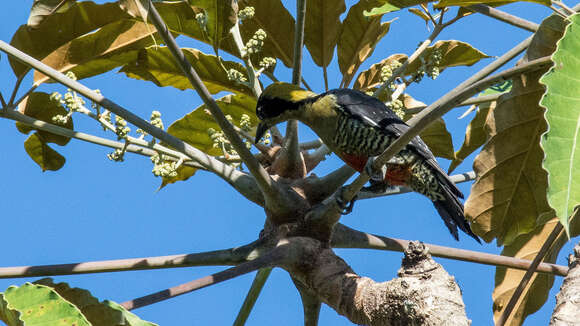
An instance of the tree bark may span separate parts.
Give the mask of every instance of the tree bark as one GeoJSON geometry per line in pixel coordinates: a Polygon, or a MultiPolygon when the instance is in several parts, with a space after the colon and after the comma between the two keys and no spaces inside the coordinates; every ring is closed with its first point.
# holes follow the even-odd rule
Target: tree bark
{"type": "Polygon", "coordinates": [[[557,296],[556,306],[550,322],[550,326],[559,326],[578,325],[580,322],[580,243],[574,247],[574,254],[569,256],[569,266],[570,268],[568,274],[565,278],[557,296]]]}

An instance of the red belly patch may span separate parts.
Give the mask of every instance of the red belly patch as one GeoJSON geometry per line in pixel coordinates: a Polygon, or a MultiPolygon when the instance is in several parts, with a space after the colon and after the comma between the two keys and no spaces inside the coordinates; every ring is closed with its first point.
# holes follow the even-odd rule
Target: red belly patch
{"type": "Polygon", "coordinates": [[[407,185],[411,175],[410,166],[408,165],[388,165],[387,174],[386,172],[385,180],[388,184],[396,186],[403,186],[407,185]]]}
{"type": "Polygon", "coordinates": [[[340,155],[341,159],[354,169],[359,172],[362,172],[368,160],[368,157],[364,156],[358,156],[344,153],[340,155]]]}

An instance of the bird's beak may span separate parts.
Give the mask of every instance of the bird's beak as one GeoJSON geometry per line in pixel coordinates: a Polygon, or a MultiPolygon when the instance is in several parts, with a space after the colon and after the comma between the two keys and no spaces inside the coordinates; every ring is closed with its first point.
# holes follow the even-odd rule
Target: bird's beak
{"type": "Polygon", "coordinates": [[[264,122],[260,122],[257,128],[256,135],[255,143],[258,143],[263,136],[270,127],[264,122]]]}

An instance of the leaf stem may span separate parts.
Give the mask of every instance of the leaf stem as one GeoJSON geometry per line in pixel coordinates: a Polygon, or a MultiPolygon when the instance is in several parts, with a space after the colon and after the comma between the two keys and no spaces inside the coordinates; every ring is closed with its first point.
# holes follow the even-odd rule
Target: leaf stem
{"type": "Polygon", "coordinates": [[[12,105],[15,98],[22,82],[24,79],[26,75],[26,73],[23,74],[19,76],[18,77],[13,90],[10,98],[8,103],[11,105],[12,105]]]}
{"type": "Polygon", "coordinates": [[[506,23],[523,29],[531,32],[535,32],[539,29],[539,25],[535,23],[519,17],[512,15],[508,13],[491,7],[483,4],[475,4],[467,7],[471,11],[479,13],[506,23]]]}
{"type": "Polygon", "coordinates": [[[33,85],[30,89],[17,100],[12,104],[15,106],[17,106],[18,105],[38,87],[38,85],[33,85]]]}
{"type": "Polygon", "coordinates": [[[245,325],[246,321],[256,302],[258,297],[262,291],[263,287],[269,276],[273,268],[263,268],[258,271],[255,277],[237,316],[233,324],[235,326],[241,326],[245,325]]]}
{"type": "Polygon", "coordinates": [[[1,104],[3,109],[7,109],[7,105],[8,106],[1,92],[0,93],[0,104],[1,104]]]}
{"type": "Polygon", "coordinates": [[[323,66],[323,74],[325,90],[326,93],[329,89],[328,82],[328,78],[327,67],[325,66],[323,66]]]}

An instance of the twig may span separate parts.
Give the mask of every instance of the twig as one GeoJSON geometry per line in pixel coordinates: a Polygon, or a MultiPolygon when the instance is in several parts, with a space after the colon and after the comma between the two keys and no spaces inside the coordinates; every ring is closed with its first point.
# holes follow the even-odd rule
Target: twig
{"type": "Polygon", "coordinates": [[[1,92],[0,93],[0,103],[1,103],[3,108],[5,109],[7,108],[7,104],[1,92]]]}
{"type": "Polygon", "coordinates": [[[180,66],[180,67],[201,98],[224,133],[234,148],[238,153],[256,180],[258,186],[265,196],[271,199],[279,197],[273,185],[269,175],[247,148],[243,141],[238,136],[231,124],[227,119],[199,77],[196,71],[185,57],[157,10],[150,0],[150,8],[149,17],[155,26],[159,34],[180,66]]]}
{"type": "Polygon", "coordinates": [[[527,30],[531,32],[537,32],[539,25],[535,23],[491,7],[486,5],[480,4],[474,4],[466,8],[472,11],[477,12],[490,17],[517,27],[527,30]]]}
{"type": "MultiPolygon", "coordinates": [[[[536,271],[539,271],[538,267],[558,237],[559,238],[563,232],[563,225],[558,221],[556,225],[542,246],[527,270],[517,287],[514,291],[509,301],[505,307],[500,317],[496,322],[496,326],[504,326],[510,315],[527,285],[536,271]]],[[[570,220],[576,218],[580,213],[580,208],[574,214],[570,220]]]]}
{"type": "Polygon", "coordinates": [[[554,0],[551,2],[557,5],[566,11],[571,15],[575,14],[576,12],[575,10],[569,7],[564,3],[561,1],[556,1],[554,0]]]}
{"type": "MultiPolygon", "coordinates": [[[[456,107],[459,107],[471,105],[491,102],[495,101],[503,94],[499,93],[501,94],[494,94],[486,95],[475,97],[470,98],[458,104],[456,107]]],[[[406,109],[405,113],[406,112],[407,112],[411,114],[415,114],[420,112],[426,108],[427,108],[427,104],[422,106],[417,106],[412,108],[406,109]]],[[[468,114],[470,111],[466,112],[468,113],[464,113],[464,115],[468,114]]]]}
{"type": "MultiPolygon", "coordinates": [[[[101,95],[78,82],[71,79],[59,72],[4,42],[0,40],[0,49],[10,55],[29,66],[60,83],[72,89],[101,106],[118,115],[139,128],[144,130],[154,137],[166,143],[191,159],[197,162],[205,169],[213,172],[223,170],[231,171],[231,167],[221,162],[162,130],[153,126],[148,122],[101,95]]],[[[239,181],[225,173],[217,174],[231,184],[237,183],[239,181]]],[[[246,186],[255,187],[254,183],[249,184],[245,179],[246,186]]]]}
{"type": "Polygon", "coordinates": [[[38,86],[39,85],[33,85],[30,89],[17,100],[12,104],[15,106],[17,106],[19,104],[35,90],[38,86]]]}
{"type": "MultiPolygon", "coordinates": [[[[294,41],[293,66],[292,83],[295,85],[300,85],[301,78],[302,58],[302,53],[304,38],[304,30],[306,7],[307,0],[297,0],[297,18],[295,26],[294,41]]],[[[286,129],[285,143],[284,145],[288,154],[288,166],[293,170],[302,165],[300,162],[301,160],[298,137],[298,124],[296,120],[289,120],[286,129]]]]}
{"type": "Polygon", "coordinates": [[[327,92],[329,89],[328,83],[328,79],[327,66],[323,66],[323,74],[325,90],[327,92]]]}
{"type": "Polygon", "coordinates": [[[240,56],[245,64],[249,82],[254,94],[256,98],[260,96],[261,92],[260,84],[258,78],[257,74],[256,74],[249,55],[245,54],[243,49],[244,45],[240,31],[239,26],[239,19],[232,28],[230,32],[238,49],[240,56]]]}
{"type": "Polygon", "coordinates": [[[263,268],[272,267],[281,262],[285,255],[286,248],[282,247],[276,247],[265,255],[220,272],[161,291],[145,296],[121,303],[126,309],[131,310],[159,302],[200,289],[206,287],[211,286],[247,273],[263,268]]]}
{"type": "Polygon", "coordinates": [[[262,254],[257,242],[253,242],[244,246],[222,250],[190,254],[123,259],[65,264],[12,267],[0,267],[0,278],[16,278],[46,276],[65,275],[127,271],[160,269],[199,266],[212,266],[235,265],[260,256],[262,254]]]}
{"type": "MultiPolygon", "coordinates": [[[[373,249],[402,252],[408,245],[410,241],[380,236],[355,230],[341,224],[337,224],[334,231],[331,245],[335,248],[348,248],[373,249]]],[[[429,248],[432,255],[438,257],[481,264],[525,270],[529,268],[532,262],[528,260],[511,257],[461,249],[430,244],[424,244],[429,248]]],[[[549,263],[541,263],[536,271],[561,276],[566,276],[568,272],[568,267],[549,263]]]]}
{"type": "Polygon", "coordinates": [[[14,88],[8,103],[12,105],[14,100],[16,96],[20,86],[26,75],[26,73],[21,74],[23,75],[18,76],[17,80],[15,84],[14,88]]]}
{"type": "Polygon", "coordinates": [[[257,299],[260,294],[262,289],[272,270],[272,268],[265,268],[259,270],[256,275],[254,279],[242,306],[233,324],[235,326],[241,326],[245,325],[248,317],[254,306],[257,299]]]}
{"type": "Polygon", "coordinates": [[[316,140],[300,143],[300,145],[299,145],[301,150],[306,150],[315,149],[323,145],[323,143],[321,139],[318,139],[316,140]]]}
{"type": "Polygon", "coordinates": [[[568,15],[557,8],[553,5],[550,5],[549,8],[553,11],[560,16],[565,19],[568,19],[568,15]]]}
{"type": "Polygon", "coordinates": [[[320,312],[321,306],[321,302],[313,292],[306,289],[297,280],[293,279],[296,286],[299,291],[303,308],[304,322],[304,326],[317,326],[319,321],[320,312]]]}

